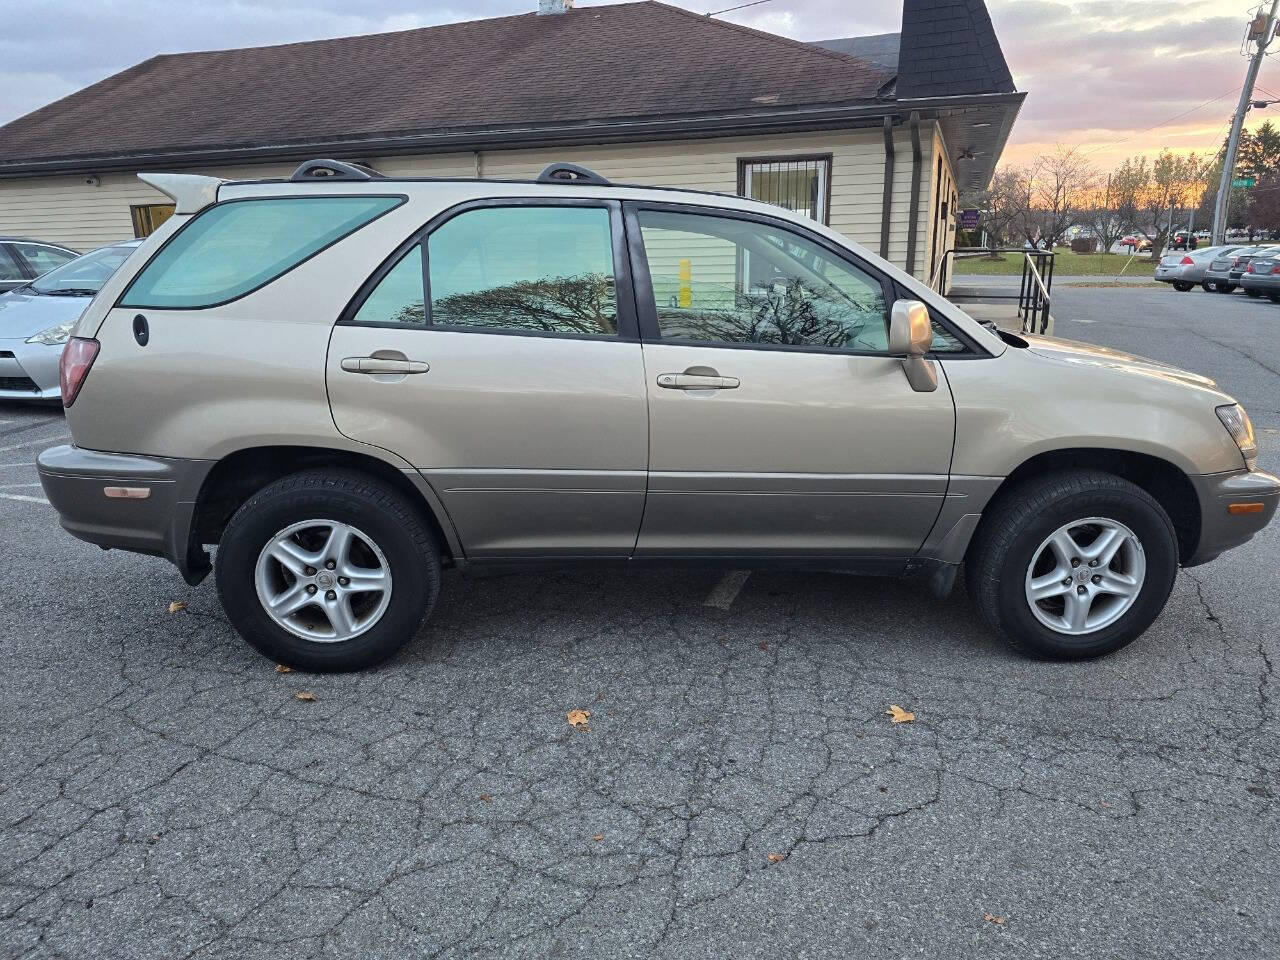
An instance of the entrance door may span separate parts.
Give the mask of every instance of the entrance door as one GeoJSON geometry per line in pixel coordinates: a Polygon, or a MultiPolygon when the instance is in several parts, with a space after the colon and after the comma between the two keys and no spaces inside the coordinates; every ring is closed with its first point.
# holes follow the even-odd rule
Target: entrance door
{"type": "Polygon", "coordinates": [[[831,247],[769,218],[704,208],[642,204],[627,208],[628,231],[640,239],[633,262],[643,337],[650,416],[650,490],[636,555],[696,554],[725,557],[811,557],[906,558],[920,547],[937,516],[946,490],[954,430],[953,404],[944,376],[935,392],[914,392],[904,375],[901,361],[888,355],[887,323],[893,288],[888,280],[831,247]]]}
{"type": "Polygon", "coordinates": [[[462,207],[402,247],[366,285],[332,333],[327,364],[327,382],[335,423],[347,436],[391,450],[417,467],[441,497],[469,558],[537,556],[627,557],[632,553],[644,504],[648,429],[641,349],[637,335],[618,204],[601,201],[534,203],[503,200],[462,207]]]}

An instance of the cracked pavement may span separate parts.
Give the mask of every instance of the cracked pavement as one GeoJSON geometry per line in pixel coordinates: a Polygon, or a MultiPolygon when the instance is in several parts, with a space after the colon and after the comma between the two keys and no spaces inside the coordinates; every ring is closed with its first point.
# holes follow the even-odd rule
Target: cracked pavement
{"type": "MultiPolygon", "coordinates": [[[[42,440],[66,434],[55,411],[0,405],[0,956],[33,958],[568,957],[1247,957],[1275,956],[1280,938],[1280,753],[1276,666],[1280,661],[1276,523],[1247,546],[1179,576],[1167,609],[1148,634],[1114,657],[1087,664],[1034,663],[1008,652],[977,622],[962,593],[938,602],[920,584],[811,574],[753,573],[727,610],[703,604],[720,575],[698,571],[552,573],[468,581],[450,575],[434,618],[395,661],[357,676],[279,675],[228,628],[211,582],[189,589],[163,561],[89,547],[60,532],[29,465],[42,440]],[[890,724],[889,703],[915,711],[915,723],[890,724]],[[585,730],[565,722],[574,707],[592,712],[585,730]]],[[[1263,467],[1280,469],[1280,307],[1235,296],[1064,287],[1054,299],[1059,334],[1133,350],[1212,374],[1248,406],[1260,434],[1263,467]]]]}

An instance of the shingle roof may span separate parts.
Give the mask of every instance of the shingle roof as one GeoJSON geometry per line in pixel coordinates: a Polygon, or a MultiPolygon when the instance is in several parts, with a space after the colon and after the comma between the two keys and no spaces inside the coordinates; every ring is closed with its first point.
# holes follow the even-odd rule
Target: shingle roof
{"type": "Polygon", "coordinates": [[[558,123],[733,113],[802,105],[833,105],[872,100],[891,76],[863,60],[654,2],[585,7],[554,16],[521,15],[390,33],[263,47],[157,56],[0,128],[0,170],[32,161],[168,153],[178,156],[213,148],[363,139],[403,133],[514,128],[530,132],[558,123]]]}
{"type": "Polygon", "coordinates": [[[866,61],[876,68],[895,75],[898,69],[901,35],[897,32],[884,34],[814,41],[815,45],[866,61]]]}
{"type": "Polygon", "coordinates": [[[911,53],[901,59],[895,95],[902,98],[1014,92],[1015,87],[983,0],[908,0],[904,4],[901,39],[902,49],[911,53]]]}

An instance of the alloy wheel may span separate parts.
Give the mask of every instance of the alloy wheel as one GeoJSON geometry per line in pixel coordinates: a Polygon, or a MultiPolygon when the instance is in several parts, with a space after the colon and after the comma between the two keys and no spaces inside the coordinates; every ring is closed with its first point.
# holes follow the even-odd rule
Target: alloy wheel
{"type": "Polygon", "coordinates": [[[1065,523],[1046,538],[1033,554],[1025,575],[1025,597],[1038,621],[1055,632],[1068,635],[1082,635],[1095,632],[1116,622],[1132,607],[1141,592],[1146,574],[1146,561],[1141,542],[1131,529],[1115,520],[1093,517],[1065,523]]]}
{"type": "Polygon", "coordinates": [[[302,639],[328,643],[347,641],[368,631],[382,618],[391,600],[392,580],[389,564],[377,543],[356,527],[337,521],[318,519],[294,523],[274,535],[261,550],[255,568],[255,589],[264,610],[275,623],[302,639]]]}

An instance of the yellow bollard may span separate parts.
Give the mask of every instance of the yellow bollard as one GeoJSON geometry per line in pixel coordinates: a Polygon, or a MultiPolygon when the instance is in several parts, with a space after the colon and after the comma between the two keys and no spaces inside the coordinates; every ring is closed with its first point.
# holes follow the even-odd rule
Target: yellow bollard
{"type": "Polygon", "coordinates": [[[679,261],[678,279],[679,277],[678,303],[681,308],[691,308],[692,300],[692,293],[691,288],[692,272],[691,259],[682,257],[679,261]]]}

